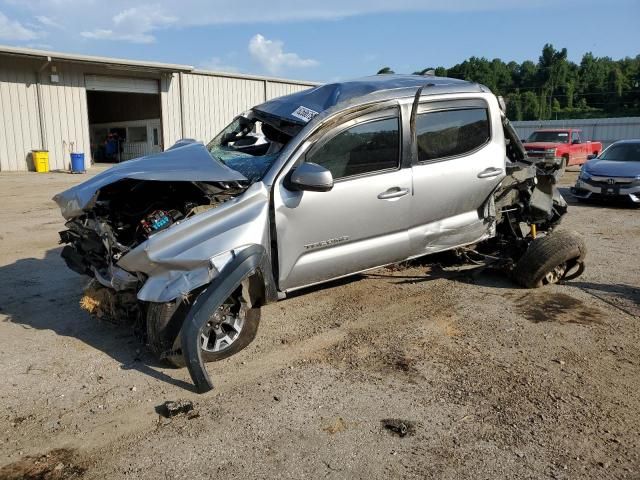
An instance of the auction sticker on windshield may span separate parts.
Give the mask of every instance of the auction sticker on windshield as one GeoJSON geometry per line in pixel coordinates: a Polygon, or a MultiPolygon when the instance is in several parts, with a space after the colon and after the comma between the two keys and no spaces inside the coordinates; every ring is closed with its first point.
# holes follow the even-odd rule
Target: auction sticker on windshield
{"type": "Polygon", "coordinates": [[[300,105],[291,115],[307,123],[320,113],[300,105]]]}

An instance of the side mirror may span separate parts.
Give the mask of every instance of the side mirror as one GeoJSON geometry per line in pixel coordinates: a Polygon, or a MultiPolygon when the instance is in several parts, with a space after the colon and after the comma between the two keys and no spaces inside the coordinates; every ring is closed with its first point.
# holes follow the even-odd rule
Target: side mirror
{"type": "Polygon", "coordinates": [[[588,155],[587,156],[587,160],[591,160],[597,158],[597,155],[595,154],[590,154],[588,155]]]}
{"type": "Polygon", "coordinates": [[[580,144],[581,142],[580,140],[576,139],[577,140],[573,140],[572,143],[573,144],[580,144]]]}
{"type": "Polygon", "coordinates": [[[303,163],[291,173],[288,186],[296,190],[301,190],[321,192],[330,191],[333,187],[333,178],[331,172],[325,168],[315,163],[303,163]]]}

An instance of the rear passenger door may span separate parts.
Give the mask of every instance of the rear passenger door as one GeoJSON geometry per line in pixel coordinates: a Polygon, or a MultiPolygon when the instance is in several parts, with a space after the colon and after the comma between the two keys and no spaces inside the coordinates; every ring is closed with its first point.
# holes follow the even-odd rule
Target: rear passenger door
{"type": "MultiPolygon", "coordinates": [[[[432,102],[419,105],[417,112],[414,141],[417,145],[417,156],[412,167],[414,190],[411,209],[410,248],[414,257],[472,243],[486,235],[487,228],[480,208],[505,176],[505,156],[504,137],[498,114],[493,121],[489,110],[490,106],[483,98],[443,102],[432,102]]],[[[490,107],[498,109],[497,104],[490,107]]]]}

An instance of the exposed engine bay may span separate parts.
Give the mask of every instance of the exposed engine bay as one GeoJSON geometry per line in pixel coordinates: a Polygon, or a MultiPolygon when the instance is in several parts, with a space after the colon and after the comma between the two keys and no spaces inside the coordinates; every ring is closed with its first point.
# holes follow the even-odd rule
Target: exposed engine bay
{"type": "Polygon", "coordinates": [[[116,262],[125,254],[155,234],[170,227],[176,223],[219,205],[243,192],[247,188],[240,184],[193,182],[163,182],[125,179],[101,189],[92,209],[84,215],[69,220],[66,224],[67,230],[60,233],[62,243],[69,244],[63,249],[62,256],[69,267],[79,273],[91,276],[96,274],[100,277],[108,275],[110,265],[116,262]]]}

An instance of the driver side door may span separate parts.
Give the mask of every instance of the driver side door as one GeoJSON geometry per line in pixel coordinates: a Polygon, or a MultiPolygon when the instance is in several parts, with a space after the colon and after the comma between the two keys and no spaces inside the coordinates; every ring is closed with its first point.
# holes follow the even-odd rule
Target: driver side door
{"type": "Polygon", "coordinates": [[[408,230],[411,201],[411,169],[401,167],[401,130],[398,110],[394,108],[365,115],[342,124],[324,133],[295,163],[308,162],[321,165],[332,173],[334,184],[330,191],[299,191],[287,186],[286,174],[281,176],[274,186],[274,205],[278,252],[278,266],[279,286],[282,291],[292,290],[402,260],[408,256],[409,250],[408,230]]]}

